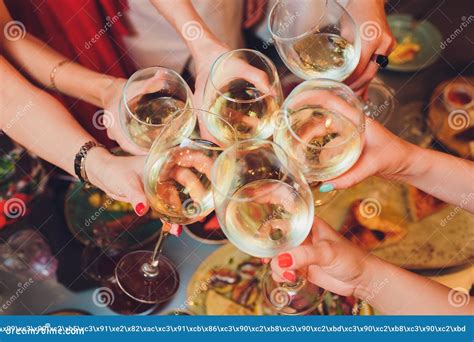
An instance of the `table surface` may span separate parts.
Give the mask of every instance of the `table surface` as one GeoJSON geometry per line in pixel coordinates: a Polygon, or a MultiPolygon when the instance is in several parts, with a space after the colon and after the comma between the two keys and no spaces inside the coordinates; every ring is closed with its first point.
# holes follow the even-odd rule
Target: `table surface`
{"type": "MultiPolygon", "coordinates": [[[[63,309],[79,309],[95,314],[114,314],[107,308],[96,307],[92,300],[94,288],[81,274],[79,256],[83,247],[72,236],[67,229],[63,216],[63,203],[59,203],[58,198],[63,198],[67,185],[57,181],[49,191],[49,197],[40,200],[38,207],[21,225],[33,227],[41,231],[48,241],[59,262],[57,280],[36,283],[6,310],[2,314],[40,314],[63,309]]],[[[387,71],[380,72],[379,76],[384,82],[395,90],[396,110],[387,126],[394,127],[398,125],[397,109],[412,102],[421,102],[427,106],[432,89],[443,80],[474,74],[474,30],[470,28],[461,34],[443,50],[439,49],[433,50],[433,57],[438,60],[428,68],[412,73],[399,73],[387,71]]],[[[473,9],[474,3],[468,0],[444,1],[418,0],[420,1],[392,1],[388,6],[389,12],[398,14],[411,13],[418,18],[427,19],[440,29],[444,39],[452,34],[460,25],[462,21],[461,17],[473,9]]],[[[207,256],[220,246],[208,245],[194,240],[185,233],[179,238],[168,238],[163,251],[177,266],[181,278],[179,291],[175,297],[160,310],[159,314],[183,307],[186,300],[186,291],[189,280],[196,269],[207,256]]],[[[7,289],[16,288],[19,280],[15,275],[0,271],[0,303],[9,297],[7,289]]],[[[15,227],[9,227],[10,232],[15,227]]]]}

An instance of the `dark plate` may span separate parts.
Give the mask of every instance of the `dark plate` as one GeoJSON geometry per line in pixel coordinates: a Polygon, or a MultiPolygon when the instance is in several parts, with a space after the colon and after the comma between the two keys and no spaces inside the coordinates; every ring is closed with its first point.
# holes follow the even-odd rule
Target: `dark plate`
{"type": "Polygon", "coordinates": [[[389,63],[386,69],[391,70],[405,72],[413,72],[427,67],[435,62],[439,57],[436,51],[440,51],[440,45],[442,42],[442,36],[439,30],[434,25],[427,21],[416,22],[411,15],[389,15],[387,18],[390,28],[398,43],[401,42],[405,36],[412,34],[413,42],[417,43],[421,45],[421,49],[412,61],[401,64],[397,64],[389,63]]]}
{"type": "Polygon", "coordinates": [[[183,227],[188,235],[189,235],[194,239],[200,242],[207,244],[222,244],[228,241],[224,233],[220,227],[217,218],[214,213],[210,213],[203,222],[197,222],[183,227]]]}
{"type": "Polygon", "coordinates": [[[86,245],[91,243],[98,244],[97,230],[109,229],[112,233],[114,243],[121,249],[133,249],[144,246],[158,237],[162,224],[160,220],[151,218],[150,213],[140,218],[131,210],[121,211],[109,210],[117,201],[111,201],[109,205],[96,207],[89,203],[89,197],[93,194],[103,194],[103,192],[95,188],[91,189],[86,189],[80,182],[71,184],[66,196],[65,205],[65,216],[68,227],[74,237],[86,245]]]}

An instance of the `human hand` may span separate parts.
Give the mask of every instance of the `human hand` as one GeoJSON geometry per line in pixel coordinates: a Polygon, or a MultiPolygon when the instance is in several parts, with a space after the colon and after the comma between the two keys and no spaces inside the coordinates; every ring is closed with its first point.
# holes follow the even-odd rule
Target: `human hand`
{"type": "Polygon", "coordinates": [[[120,201],[131,203],[137,215],[142,216],[147,212],[149,208],[143,188],[142,181],[142,176],[145,160],[145,156],[137,156],[121,157],[112,155],[106,150],[102,148],[94,148],[88,152],[85,166],[90,183],[104,191],[110,198],[120,201]]]}
{"type": "MultiPolygon", "coordinates": [[[[228,87],[235,87],[237,92],[241,92],[249,86],[257,89],[256,94],[272,94],[278,91],[273,89],[268,76],[266,72],[249,64],[244,58],[239,58],[237,54],[221,59],[218,72],[214,72],[211,86],[210,81],[210,72],[215,61],[223,54],[230,51],[229,49],[217,43],[213,43],[206,51],[212,51],[204,56],[200,55],[196,56],[196,67],[197,73],[194,96],[194,103],[197,108],[209,109],[212,103],[216,100],[214,96],[214,92],[205,92],[206,86],[210,89],[213,85],[218,91],[228,87]],[[244,85],[249,82],[252,85],[244,85]]],[[[229,108],[225,110],[230,112],[224,117],[235,127],[244,127],[247,129],[252,130],[259,126],[261,119],[250,117],[245,108],[250,107],[251,103],[247,107],[243,106],[240,110],[229,108]]],[[[209,135],[201,117],[199,118],[200,126],[201,130],[209,135]]],[[[214,113],[222,115],[223,113],[214,113]]]]}
{"type": "Polygon", "coordinates": [[[101,99],[104,115],[110,116],[103,119],[106,124],[107,130],[107,136],[112,140],[116,141],[123,150],[131,154],[140,155],[146,154],[146,151],[140,148],[130,141],[123,130],[120,123],[119,110],[120,103],[123,93],[124,87],[126,83],[126,80],[121,78],[116,78],[111,80],[109,86],[105,89],[101,99]]]}
{"type": "Polygon", "coordinates": [[[273,258],[271,262],[272,276],[276,282],[293,282],[296,278],[295,270],[305,270],[307,280],[322,288],[343,296],[358,296],[358,290],[366,287],[366,283],[370,282],[369,264],[374,257],[356,246],[344,238],[324,221],[315,216],[311,234],[303,244],[284,253],[279,254],[277,258],[273,258]]]}
{"type": "Polygon", "coordinates": [[[203,151],[186,147],[181,147],[177,146],[170,150],[166,161],[160,172],[156,189],[162,199],[166,199],[169,206],[173,208],[173,211],[182,211],[182,206],[178,191],[172,181],[176,182],[186,189],[189,195],[194,202],[199,204],[203,203],[204,198],[208,195],[210,190],[204,186],[202,177],[198,176],[193,170],[195,170],[209,179],[211,178],[210,173],[214,161],[213,157],[208,155],[203,151]]]}
{"type": "Polygon", "coordinates": [[[384,0],[359,0],[357,1],[351,1],[346,8],[351,15],[358,26],[360,37],[361,35],[361,54],[359,63],[356,69],[345,81],[358,95],[362,96],[366,91],[368,85],[375,76],[380,66],[372,60],[373,54],[378,54],[388,56],[393,49],[396,43],[395,39],[388,25],[384,8],[384,0]]]}
{"type": "Polygon", "coordinates": [[[364,146],[361,155],[356,163],[347,172],[340,176],[323,183],[321,189],[343,189],[351,187],[369,177],[375,175],[388,179],[400,181],[411,175],[413,162],[410,159],[413,154],[413,145],[396,136],[375,120],[367,117],[365,125],[365,137],[364,146]]]}

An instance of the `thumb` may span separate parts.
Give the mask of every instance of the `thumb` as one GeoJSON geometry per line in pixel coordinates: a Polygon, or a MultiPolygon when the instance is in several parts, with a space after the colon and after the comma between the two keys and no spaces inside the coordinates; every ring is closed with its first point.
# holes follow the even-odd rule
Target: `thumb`
{"type": "Polygon", "coordinates": [[[347,171],[347,172],[340,176],[330,180],[320,185],[319,190],[321,192],[326,192],[341,189],[345,189],[353,186],[359,183],[369,177],[375,174],[376,168],[372,161],[368,160],[366,156],[363,153],[362,155],[353,167],[347,171]]]}
{"type": "Polygon", "coordinates": [[[280,268],[294,270],[307,267],[311,265],[326,266],[331,265],[336,259],[336,251],[334,247],[334,242],[327,240],[319,240],[318,242],[312,245],[302,245],[282,254],[278,255],[278,265],[280,268]]]}

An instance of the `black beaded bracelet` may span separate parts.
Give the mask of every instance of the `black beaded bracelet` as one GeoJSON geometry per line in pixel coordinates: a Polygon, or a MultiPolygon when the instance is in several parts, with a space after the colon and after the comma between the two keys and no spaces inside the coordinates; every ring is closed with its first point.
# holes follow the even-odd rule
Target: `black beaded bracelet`
{"type": "Polygon", "coordinates": [[[104,146],[93,141],[89,141],[82,145],[78,153],[76,154],[74,162],[74,167],[75,173],[79,180],[87,184],[89,184],[89,182],[85,168],[85,163],[86,157],[88,153],[92,148],[97,147],[104,147],[104,146]]]}

